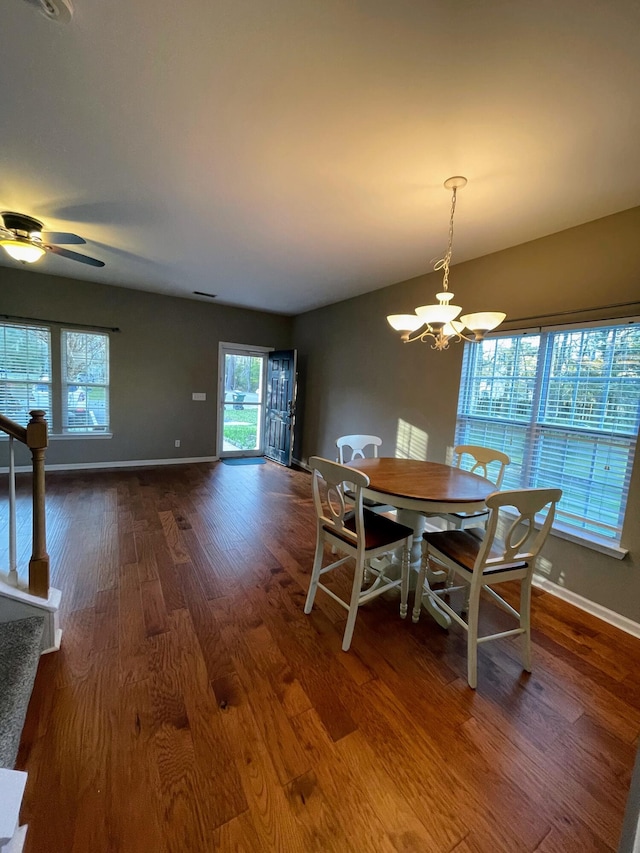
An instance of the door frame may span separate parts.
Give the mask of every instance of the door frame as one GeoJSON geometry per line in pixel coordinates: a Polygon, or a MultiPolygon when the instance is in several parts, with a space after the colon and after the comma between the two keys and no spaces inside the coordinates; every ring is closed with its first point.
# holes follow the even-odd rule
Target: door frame
{"type": "Polygon", "coordinates": [[[218,348],[218,395],[216,411],[217,424],[216,429],[217,453],[218,458],[229,458],[245,456],[264,456],[264,413],[266,406],[266,398],[267,354],[276,348],[220,341],[218,348]],[[224,416],[225,392],[224,386],[225,374],[225,354],[251,355],[263,358],[262,379],[263,399],[261,405],[262,413],[259,417],[258,432],[258,439],[259,445],[258,449],[248,451],[244,450],[230,451],[223,451],[224,416]]]}

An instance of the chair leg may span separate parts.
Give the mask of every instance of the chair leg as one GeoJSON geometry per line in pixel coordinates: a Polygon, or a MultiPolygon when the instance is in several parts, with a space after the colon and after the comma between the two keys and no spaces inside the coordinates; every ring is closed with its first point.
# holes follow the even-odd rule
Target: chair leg
{"type": "Polygon", "coordinates": [[[408,599],[410,566],[409,562],[410,548],[411,547],[410,542],[405,545],[402,552],[401,581],[401,592],[400,615],[402,619],[406,618],[408,607],[407,603],[408,599]]]}
{"type": "MultiPolygon", "coordinates": [[[[453,569],[449,569],[447,573],[445,584],[445,590],[450,590],[454,587],[456,579],[456,574],[453,569]]],[[[460,530],[464,528],[464,522],[460,519],[456,519],[456,521],[452,522],[452,527],[448,529],[460,530]]]]}
{"type": "Polygon", "coordinates": [[[461,611],[462,614],[467,614],[469,610],[470,592],[470,586],[471,585],[467,584],[464,593],[464,597],[462,606],[461,611]]]}
{"type": "Polygon", "coordinates": [[[520,602],[520,625],[524,631],[521,637],[521,648],[523,667],[527,672],[532,672],[531,655],[531,625],[530,621],[531,599],[531,578],[521,581],[520,602]]]}
{"type": "Polygon", "coordinates": [[[416,624],[419,620],[423,595],[425,578],[427,573],[428,563],[428,553],[427,546],[423,543],[422,557],[415,590],[414,607],[412,613],[412,621],[416,624]]]}
{"type": "Polygon", "coordinates": [[[477,685],[477,648],[479,609],[479,605],[481,586],[479,582],[474,583],[472,580],[470,587],[470,592],[467,625],[467,669],[468,683],[471,688],[475,689],[477,685]]]}
{"type": "Polygon", "coordinates": [[[312,609],[318,585],[323,558],[324,550],[324,543],[322,538],[318,535],[311,577],[309,588],[304,608],[304,613],[309,614],[312,609]]]}
{"type": "Polygon", "coordinates": [[[361,562],[356,559],[352,589],[348,616],[342,643],[342,650],[346,652],[350,647],[355,626],[363,580],[363,572],[364,568],[361,562]]]}

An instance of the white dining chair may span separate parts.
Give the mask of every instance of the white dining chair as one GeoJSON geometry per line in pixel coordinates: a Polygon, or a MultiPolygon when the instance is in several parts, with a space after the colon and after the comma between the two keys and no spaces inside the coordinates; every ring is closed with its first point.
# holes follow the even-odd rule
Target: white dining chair
{"type": "MultiPolygon", "coordinates": [[[[454,448],[457,463],[457,467],[461,468],[465,455],[470,456],[472,460],[470,471],[492,481],[497,489],[501,489],[506,467],[512,461],[507,454],[499,450],[475,445],[459,445],[454,448]]],[[[440,516],[456,529],[462,529],[485,522],[489,514],[489,510],[484,508],[471,512],[449,512],[440,516]]]]}
{"type": "Polygon", "coordinates": [[[348,615],[341,648],[346,652],[350,647],[359,606],[400,585],[400,616],[406,617],[409,579],[409,554],[413,533],[412,529],[385,516],[373,512],[364,507],[362,491],[369,483],[368,475],[320,457],[311,457],[308,462],[312,470],[312,488],[316,517],[316,547],[310,583],[304,610],[306,614],[311,612],[317,590],[321,589],[348,611],[348,615]],[[354,562],[350,596],[347,601],[320,579],[350,561],[354,562]],[[400,577],[391,579],[384,574],[388,564],[382,560],[379,568],[372,560],[399,549],[402,553],[400,577]],[[345,502],[342,484],[347,474],[354,486],[355,501],[353,507],[345,502]],[[323,567],[325,544],[345,555],[323,567]]]}
{"type": "Polygon", "coordinates": [[[538,488],[495,492],[486,499],[489,514],[486,529],[450,530],[425,533],[423,537],[423,557],[417,583],[412,619],[415,623],[419,619],[423,595],[427,594],[435,607],[440,608],[467,632],[467,675],[469,686],[475,688],[477,684],[477,646],[488,641],[521,635],[523,668],[531,672],[530,606],[531,602],[531,582],[539,553],[548,536],[562,491],[556,488],[544,489],[538,488]],[[440,566],[457,574],[469,585],[470,593],[466,620],[447,600],[449,589],[434,590],[429,585],[427,572],[440,566]],[[478,637],[478,621],[480,598],[483,589],[499,606],[518,621],[517,628],[478,637]],[[520,581],[520,610],[516,611],[491,586],[510,581],[520,581]],[[502,540],[498,538],[499,523],[506,531],[502,540]]]}
{"type": "MultiPolygon", "coordinates": [[[[337,462],[341,464],[347,464],[357,458],[378,458],[378,451],[382,444],[382,439],[374,435],[351,434],[339,437],[336,441],[336,446],[338,451],[337,462]]],[[[363,505],[374,512],[383,513],[394,511],[396,509],[390,505],[379,502],[367,497],[363,497],[363,505]]],[[[344,489],[345,495],[351,502],[354,498],[354,491],[350,482],[345,480],[344,489]]]]}

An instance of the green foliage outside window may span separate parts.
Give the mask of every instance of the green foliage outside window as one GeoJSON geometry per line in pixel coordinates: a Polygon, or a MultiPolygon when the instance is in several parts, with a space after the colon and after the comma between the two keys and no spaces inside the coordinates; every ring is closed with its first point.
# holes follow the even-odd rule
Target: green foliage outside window
{"type": "Polygon", "coordinates": [[[224,439],[239,450],[249,450],[257,448],[257,432],[258,410],[255,406],[241,410],[235,409],[230,406],[225,406],[224,419],[224,439]]]}

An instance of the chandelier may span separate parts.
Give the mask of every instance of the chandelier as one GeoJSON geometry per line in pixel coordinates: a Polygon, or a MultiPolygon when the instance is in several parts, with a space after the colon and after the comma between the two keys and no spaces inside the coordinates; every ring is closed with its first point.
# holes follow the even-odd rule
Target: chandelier
{"type": "Polygon", "coordinates": [[[448,245],[445,256],[434,264],[434,271],[443,271],[442,292],[436,294],[437,304],[424,305],[416,308],[414,314],[395,314],[387,316],[388,323],[397,331],[402,332],[402,342],[425,341],[432,339],[432,348],[441,351],[447,349],[450,341],[480,341],[490,331],[496,328],[507,317],[503,312],[483,311],[459,316],[462,308],[451,303],[455,295],[448,289],[449,271],[452,253],[453,227],[457,190],[467,185],[467,178],[455,175],[444,182],[444,188],[452,190],[448,245]],[[463,333],[466,328],[470,333],[463,333]]]}

